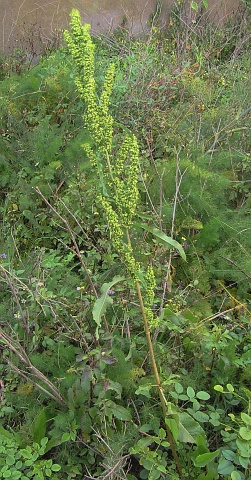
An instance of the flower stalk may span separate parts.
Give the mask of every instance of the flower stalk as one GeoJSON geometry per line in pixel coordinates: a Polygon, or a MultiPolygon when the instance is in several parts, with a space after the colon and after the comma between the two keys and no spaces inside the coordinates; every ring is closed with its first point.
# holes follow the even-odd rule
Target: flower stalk
{"type": "MultiPolygon", "coordinates": [[[[110,66],[106,74],[102,92],[98,100],[96,90],[96,84],[94,76],[94,47],[90,35],[90,25],[82,25],[78,10],[73,10],[71,14],[71,32],[65,32],[64,37],[77,68],[75,83],[79,93],[84,103],[85,111],[83,118],[92,139],[92,144],[86,142],[83,147],[89,160],[99,176],[104,192],[98,194],[97,199],[104,212],[109,229],[111,242],[114,249],[119,255],[134,283],[139,301],[150,358],[162,409],[165,421],[167,402],[163,390],[155,358],[149,325],[153,320],[152,306],[154,297],[155,280],[152,267],[148,267],[147,271],[144,275],[145,290],[143,299],[141,283],[139,278],[142,274],[143,268],[135,259],[130,239],[129,230],[132,225],[137,206],[139,195],[137,184],[139,176],[139,151],[137,141],[133,134],[127,133],[122,140],[121,146],[117,152],[113,154],[113,119],[108,111],[114,76],[114,65],[110,66]]],[[[180,478],[182,478],[182,469],[171,430],[166,424],[167,436],[180,478]]]]}

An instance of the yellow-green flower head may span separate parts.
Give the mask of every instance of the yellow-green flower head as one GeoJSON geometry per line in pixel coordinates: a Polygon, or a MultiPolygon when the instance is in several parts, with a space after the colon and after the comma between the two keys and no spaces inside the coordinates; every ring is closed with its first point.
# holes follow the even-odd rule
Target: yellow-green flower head
{"type": "Polygon", "coordinates": [[[86,24],[82,26],[79,12],[75,9],[72,10],[70,23],[71,31],[64,31],[64,37],[77,68],[77,73],[75,83],[78,91],[85,104],[86,111],[83,117],[86,125],[92,137],[96,144],[103,152],[107,151],[111,151],[113,132],[113,118],[109,115],[108,110],[111,92],[113,87],[115,66],[111,65],[107,71],[102,93],[98,101],[96,90],[96,82],[94,77],[95,65],[94,52],[95,48],[90,35],[90,25],[86,24]]]}

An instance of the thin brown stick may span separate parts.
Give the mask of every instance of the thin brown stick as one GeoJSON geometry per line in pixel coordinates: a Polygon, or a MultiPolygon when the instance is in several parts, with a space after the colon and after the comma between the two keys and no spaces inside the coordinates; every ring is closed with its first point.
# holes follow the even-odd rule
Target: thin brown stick
{"type": "Polygon", "coordinates": [[[9,350],[13,352],[17,356],[21,362],[27,366],[29,372],[22,372],[19,368],[12,364],[11,360],[8,360],[9,365],[13,370],[18,372],[22,376],[29,380],[37,387],[42,391],[59,403],[66,405],[66,403],[64,399],[59,391],[45,375],[41,372],[31,363],[27,354],[19,342],[11,337],[7,334],[0,328],[0,342],[7,346],[9,350]],[[49,391],[42,386],[38,384],[35,380],[31,378],[31,375],[37,379],[42,382],[48,387],[49,391]]]}

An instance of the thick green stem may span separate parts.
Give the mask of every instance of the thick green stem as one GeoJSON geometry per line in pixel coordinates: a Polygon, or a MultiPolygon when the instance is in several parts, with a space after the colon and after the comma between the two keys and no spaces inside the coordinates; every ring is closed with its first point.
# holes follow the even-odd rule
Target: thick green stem
{"type": "MultiPolygon", "coordinates": [[[[139,282],[137,280],[135,283],[141,311],[144,324],[145,333],[146,335],[149,353],[152,366],[158,391],[162,409],[164,420],[166,416],[166,408],[167,402],[163,390],[159,375],[158,369],[155,358],[152,341],[147,318],[144,305],[142,294],[139,282]]],[[[182,468],[181,464],[175,445],[174,439],[171,431],[169,427],[165,424],[167,436],[175,463],[179,474],[182,480],[182,468]]],[[[130,236],[128,230],[126,232],[128,244],[131,246],[130,236]]]]}
{"type": "MultiPolygon", "coordinates": [[[[158,390],[164,418],[165,420],[166,414],[166,406],[167,402],[164,394],[159,375],[158,369],[156,363],[155,358],[151,336],[147,319],[144,306],[141,290],[140,286],[138,281],[136,281],[136,287],[140,305],[142,315],[144,323],[145,332],[147,340],[150,358],[158,390]]],[[[182,468],[178,454],[175,445],[174,439],[171,431],[169,427],[165,424],[167,435],[168,440],[170,444],[171,451],[176,464],[177,469],[181,479],[182,477],[182,468]]]]}

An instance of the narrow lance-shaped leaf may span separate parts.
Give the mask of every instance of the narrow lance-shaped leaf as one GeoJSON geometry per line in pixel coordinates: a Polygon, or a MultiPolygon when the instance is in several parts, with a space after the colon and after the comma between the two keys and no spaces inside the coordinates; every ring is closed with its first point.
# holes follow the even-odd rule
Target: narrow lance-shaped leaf
{"type": "Polygon", "coordinates": [[[101,325],[102,317],[105,313],[108,306],[112,305],[113,301],[113,300],[109,294],[109,292],[114,285],[124,280],[124,277],[120,276],[116,276],[108,283],[104,283],[101,288],[101,296],[95,301],[92,312],[94,321],[97,325],[96,332],[97,339],[98,337],[98,329],[101,325]]]}

